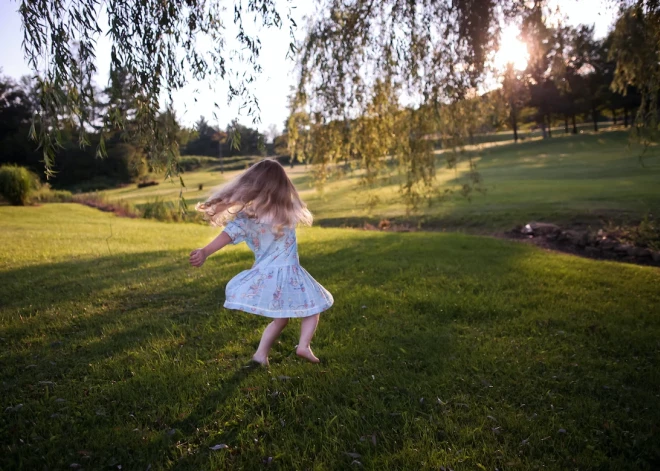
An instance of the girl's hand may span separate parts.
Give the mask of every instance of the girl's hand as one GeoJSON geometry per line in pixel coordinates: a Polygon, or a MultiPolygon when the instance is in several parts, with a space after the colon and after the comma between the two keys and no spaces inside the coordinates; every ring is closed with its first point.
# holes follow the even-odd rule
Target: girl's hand
{"type": "Polygon", "coordinates": [[[207,257],[206,256],[203,249],[196,249],[191,252],[190,257],[190,264],[193,266],[197,267],[201,267],[204,263],[207,257]]]}

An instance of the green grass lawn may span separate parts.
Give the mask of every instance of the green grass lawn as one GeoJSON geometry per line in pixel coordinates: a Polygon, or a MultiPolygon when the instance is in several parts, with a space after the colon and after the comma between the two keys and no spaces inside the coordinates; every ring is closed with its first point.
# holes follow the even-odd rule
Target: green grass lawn
{"type": "MultiPolygon", "coordinates": [[[[511,229],[516,225],[536,220],[569,225],[600,225],[603,221],[626,222],[638,220],[648,213],[658,215],[660,208],[660,147],[648,148],[644,167],[639,161],[641,146],[629,146],[627,132],[616,131],[593,134],[587,134],[496,145],[468,151],[476,161],[486,193],[475,193],[470,201],[456,194],[444,200],[434,200],[431,207],[422,207],[412,220],[422,220],[427,227],[474,230],[487,232],[511,229]]],[[[397,180],[370,191],[382,201],[372,209],[365,204],[367,191],[354,191],[358,176],[331,183],[322,195],[310,190],[304,193],[307,202],[319,219],[334,223],[357,221],[365,218],[400,217],[405,216],[405,208],[399,199],[397,180]]],[[[457,172],[445,169],[439,170],[437,177],[439,188],[456,188],[463,181],[461,171],[457,172]]]]}
{"type": "MultiPolygon", "coordinates": [[[[320,224],[333,226],[360,225],[366,220],[377,221],[382,218],[400,218],[430,228],[489,233],[502,231],[535,220],[570,226],[601,226],[607,222],[622,223],[637,222],[647,214],[660,215],[660,146],[650,147],[646,152],[645,166],[640,164],[641,145],[629,145],[628,131],[603,131],[597,134],[566,135],[559,133],[547,140],[529,140],[516,144],[510,141],[488,143],[480,148],[466,151],[477,161],[486,193],[475,193],[470,201],[457,194],[444,199],[436,198],[430,206],[408,215],[399,193],[399,179],[395,176],[370,189],[359,187],[359,174],[350,174],[332,178],[321,193],[314,188],[310,169],[300,165],[288,172],[320,224]],[[381,201],[373,207],[366,205],[369,195],[381,201]]],[[[183,174],[187,188],[184,195],[190,206],[208,196],[213,188],[234,176],[237,172],[201,171],[183,174]],[[203,191],[198,190],[198,183],[205,185],[203,191]]],[[[121,199],[139,204],[159,198],[172,201],[179,197],[179,183],[163,182],[159,186],[141,189],[132,186],[106,192],[111,199],[121,199]]],[[[463,181],[464,163],[456,171],[443,168],[444,157],[439,153],[439,168],[436,181],[439,190],[459,188],[463,181]]]]}
{"type": "Polygon", "coordinates": [[[90,469],[314,469],[445,469],[651,470],[660,468],[660,373],[657,366],[660,355],[660,269],[595,261],[546,252],[530,246],[490,238],[440,233],[402,234],[314,228],[300,231],[301,263],[335,295],[335,307],[323,314],[313,346],[323,364],[306,364],[293,354],[299,323],[292,322],[274,348],[270,370],[243,368],[257,344],[266,319],[223,309],[224,286],[235,273],[251,266],[251,254],[245,246],[231,247],[210,259],[201,270],[188,266],[188,251],[207,242],[218,230],[194,224],[170,224],[120,218],[79,205],[55,204],[24,208],[0,207],[0,469],[90,469]]]}

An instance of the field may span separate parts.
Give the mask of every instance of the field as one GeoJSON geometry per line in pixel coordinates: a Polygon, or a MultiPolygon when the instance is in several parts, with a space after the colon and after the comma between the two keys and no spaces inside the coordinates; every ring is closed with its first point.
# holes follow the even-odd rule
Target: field
{"type": "MultiPolygon", "coordinates": [[[[644,150],[640,145],[630,145],[627,131],[618,130],[591,134],[560,136],[547,140],[532,139],[516,144],[510,141],[493,141],[465,151],[477,161],[486,193],[474,193],[469,201],[456,193],[444,198],[436,198],[428,205],[408,214],[398,192],[400,179],[396,176],[384,180],[375,188],[359,187],[359,173],[344,173],[336,175],[320,192],[314,187],[310,170],[303,165],[287,170],[320,224],[324,226],[361,226],[366,220],[376,224],[381,218],[396,218],[424,228],[482,233],[500,232],[534,220],[557,223],[565,226],[598,227],[610,222],[621,224],[638,221],[647,214],[657,215],[660,207],[660,193],[657,189],[660,176],[660,148],[656,146],[644,150]],[[378,198],[378,203],[372,206],[367,205],[369,198],[378,198]]],[[[178,198],[180,187],[178,182],[162,182],[158,187],[137,189],[133,186],[105,192],[110,199],[122,199],[139,205],[157,198],[174,201],[178,198]]],[[[216,171],[202,170],[184,174],[186,200],[192,204],[207,197],[213,188],[235,175],[237,171],[221,174],[216,171]],[[203,190],[198,190],[198,183],[203,183],[203,190]]],[[[445,157],[439,152],[440,169],[437,176],[439,190],[457,189],[464,180],[464,164],[455,171],[441,167],[445,157]]]]}
{"type": "MultiPolygon", "coordinates": [[[[23,208],[0,207],[0,447],[0,469],[373,469],[651,470],[660,468],[660,374],[657,363],[660,358],[660,269],[582,259],[493,238],[441,233],[388,233],[316,228],[300,230],[301,263],[335,295],[336,305],[323,315],[313,346],[323,364],[305,364],[294,356],[298,323],[288,326],[274,351],[269,369],[246,368],[266,320],[222,308],[224,286],[233,275],[251,265],[251,254],[244,246],[226,249],[197,270],[187,264],[188,251],[207,242],[217,231],[200,225],[124,219],[72,203],[23,208]]],[[[519,145],[520,154],[492,150],[482,156],[483,175],[499,182],[489,198],[472,204],[453,202],[429,214],[442,218],[489,211],[491,226],[510,224],[517,211],[525,217],[575,214],[568,210],[638,212],[659,202],[652,177],[619,152],[608,135],[576,141],[570,151],[552,143],[519,145]],[[530,201],[512,197],[516,186],[530,201]],[[551,184],[552,175],[566,177],[551,184]]],[[[347,217],[339,209],[353,198],[338,183],[321,197],[307,196],[319,218],[347,217]]]]}

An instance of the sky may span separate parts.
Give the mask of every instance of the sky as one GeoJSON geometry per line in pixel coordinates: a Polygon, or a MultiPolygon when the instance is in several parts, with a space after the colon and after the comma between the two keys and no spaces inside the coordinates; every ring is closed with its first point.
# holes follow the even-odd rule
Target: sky
{"type": "MultiPolygon", "coordinates": [[[[288,27],[282,29],[268,28],[261,31],[262,50],[260,58],[263,71],[255,86],[255,91],[261,107],[261,123],[256,126],[264,133],[273,124],[280,132],[288,115],[288,98],[295,83],[294,62],[286,57],[290,41],[288,27]]],[[[191,83],[174,95],[174,106],[180,121],[191,127],[203,114],[211,124],[219,124],[223,129],[232,119],[237,118],[243,124],[253,127],[251,118],[241,114],[237,105],[227,106],[226,101],[226,88],[220,83],[213,92],[206,83],[191,83]],[[221,106],[218,113],[215,108],[214,102],[221,106]],[[213,117],[215,111],[218,119],[213,117]]],[[[4,75],[17,79],[24,75],[32,74],[24,57],[21,45],[23,36],[20,17],[18,13],[19,2],[15,0],[0,0],[0,72],[4,75]]],[[[551,7],[559,7],[568,18],[568,23],[574,25],[582,23],[594,24],[596,37],[604,36],[612,24],[616,11],[612,1],[604,0],[550,0],[551,7]]],[[[97,43],[97,65],[99,72],[95,82],[101,87],[106,86],[110,60],[110,43],[102,37],[97,43]]],[[[303,40],[304,16],[314,14],[313,0],[292,0],[292,15],[298,26],[295,39],[303,40]]],[[[502,50],[503,55],[512,55],[518,52],[502,50]]],[[[100,18],[99,23],[103,29],[107,22],[100,18]]],[[[515,41],[509,41],[513,47],[521,48],[515,41]]],[[[509,30],[508,35],[515,37],[509,30]]]]}

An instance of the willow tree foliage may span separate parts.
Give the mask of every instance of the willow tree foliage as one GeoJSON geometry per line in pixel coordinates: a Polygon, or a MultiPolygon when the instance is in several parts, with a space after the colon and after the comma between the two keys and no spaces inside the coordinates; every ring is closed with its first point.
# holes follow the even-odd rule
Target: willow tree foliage
{"type": "Polygon", "coordinates": [[[104,138],[109,130],[126,128],[127,120],[131,121],[131,131],[153,167],[164,169],[170,174],[177,174],[175,148],[171,132],[159,125],[157,118],[161,110],[171,103],[172,93],[191,81],[219,77],[229,83],[229,100],[239,100],[249,116],[258,119],[259,106],[251,85],[260,71],[258,59],[262,44],[253,32],[252,22],[265,27],[280,27],[286,22],[291,29],[295,27],[287,4],[276,6],[276,0],[196,0],[174,1],[150,0],[42,0],[22,0],[19,8],[24,31],[23,47],[31,67],[37,77],[40,100],[31,133],[42,147],[46,173],[52,174],[62,121],[69,121],[79,129],[79,143],[87,145],[87,131],[100,123],[89,123],[88,109],[93,106],[94,98],[89,80],[97,70],[95,51],[96,41],[103,30],[98,18],[107,18],[107,34],[111,41],[111,71],[131,78],[130,87],[136,106],[133,115],[127,116],[120,107],[110,107],[103,118],[99,154],[104,155],[104,138]],[[236,32],[235,47],[229,47],[226,38],[228,25],[236,32]]]}
{"type": "Polygon", "coordinates": [[[622,11],[613,31],[610,58],[616,62],[612,87],[614,91],[626,95],[630,86],[635,87],[640,93],[642,100],[636,118],[636,130],[641,138],[646,142],[657,141],[659,128],[660,84],[660,0],[621,0],[622,11]]]}
{"type": "MultiPolygon", "coordinates": [[[[363,182],[370,185],[398,170],[405,200],[413,207],[437,193],[434,185],[437,163],[435,143],[441,141],[450,168],[458,164],[457,154],[451,151],[466,142],[483,116],[483,99],[477,97],[482,82],[489,53],[495,48],[501,22],[519,13],[529,2],[514,0],[479,0],[463,1],[441,0],[321,0],[311,22],[299,59],[299,82],[288,127],[292,153],[316,163],[321,179],[338,163],[343,162],[361,170],[363,182]]],[[[478,181],[478,175],[470,163],[465,190],[469,191],[478,181]]]]}

